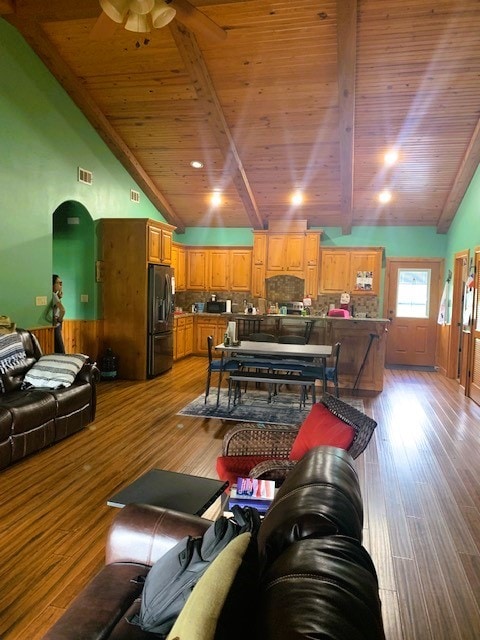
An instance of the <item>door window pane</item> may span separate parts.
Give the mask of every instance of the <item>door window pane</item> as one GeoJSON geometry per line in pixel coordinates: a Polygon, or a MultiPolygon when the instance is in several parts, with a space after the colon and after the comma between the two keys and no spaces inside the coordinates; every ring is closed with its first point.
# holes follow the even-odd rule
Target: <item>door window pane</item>
{"type": "Polygon", "coordinates": [[[429,314],[430,286],[431,269],[398,269],[397,300],[396,317],[428,318],[429,314]]]}

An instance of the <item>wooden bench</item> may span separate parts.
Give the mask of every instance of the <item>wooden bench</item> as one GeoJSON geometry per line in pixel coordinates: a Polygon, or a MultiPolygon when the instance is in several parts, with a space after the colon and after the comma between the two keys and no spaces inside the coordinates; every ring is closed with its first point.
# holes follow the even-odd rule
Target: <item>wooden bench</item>
{"type": "MultiPolygon", "coordinates": [[[[311,388],[312,400],[313,405],[316,401],[315,388],[316,376],[290,375],[283,373],[275,373],[237,370],[231,372],[229,377],[228,408],[230,409],[232,390],[233,388],[233,405],[235,406],[240,399],[241,393],[241,382],[262,382],[271,385],[288,384],[302,386],[302,391],[300,397],[300,408],[305,406],[307,388],[311,388]]],[[[271,386],[269,388],[268,402],[271,402],[271,386]]]]}

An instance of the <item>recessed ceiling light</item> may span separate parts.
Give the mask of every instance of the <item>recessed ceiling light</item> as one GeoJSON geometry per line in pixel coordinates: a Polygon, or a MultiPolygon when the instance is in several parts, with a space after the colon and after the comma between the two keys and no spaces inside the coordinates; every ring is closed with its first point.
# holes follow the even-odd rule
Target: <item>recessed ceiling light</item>
{"type": "Polygon", "coordinates": [[[378,198],[381,203],[385,204],[391,201],[392,197],[392,193],[388,190],[384,190],[378,194],[378,198]]]}
{"type": "Polygon", "coordinates": [[[301,205],[303,202],[303,195],[299,190],[292,195],[291,200],[292,204],[296,206],[301,205]]]}
{"type": "Polygon", "coordinates": [[[398,159],[398,153],[397,151],[392,149],[384,154],[384,161],[387,166],[390,166],[396,163],[398,159]]]}
{"type": "Polygon", "coordinates": [[[204,164],[200,161],[198,161],[194,160],[190,162],[190,164],[193,168],[198,169],[203,168],[204,164]]]}
{"type": "Polygon", "coordinates": [[[222,198],[220,193],[218,192],[214,192],[211,197],[211,201],[212,205],[217,206],[219,206],[222,202],[222,198]]]}

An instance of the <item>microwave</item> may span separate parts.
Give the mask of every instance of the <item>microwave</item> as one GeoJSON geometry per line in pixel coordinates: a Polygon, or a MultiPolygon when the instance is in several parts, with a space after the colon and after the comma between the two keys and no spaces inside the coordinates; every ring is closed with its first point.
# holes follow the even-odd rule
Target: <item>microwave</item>
{"type": "Polygon", "coordinates": [[[206,304],[206,309],[205,309],[207,313],[225,313],[227,305],[226,301],[207,301],[206,304]]]}

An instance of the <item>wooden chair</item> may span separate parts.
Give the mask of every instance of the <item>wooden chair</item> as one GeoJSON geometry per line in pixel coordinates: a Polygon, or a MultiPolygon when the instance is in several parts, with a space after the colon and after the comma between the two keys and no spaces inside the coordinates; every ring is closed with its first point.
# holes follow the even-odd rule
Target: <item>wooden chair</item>
{"type": "MultiPolygon", "coordinates": [[[[206,383],[205,392],[205,405],[209,394],[212,371],[213,372],[220,373],[221,363],[221,359],[213,359],[213,336],[207,336],[208,356],[208,362],[206,383]]],[[[232,371],[240,369],[242,365],[236,358],[229,358],[223,360],[223,371],[232,371]]]]}
{"type": "MultiPolygon", "coordinates": [[[[228,431],[223,440],[222,458],[230,457],[231,469],[235,469],[236,461],[238,457],[238,477],[247,476],[264,479],[272,479],[279,483],[283,481],[286,475],[295,465],[295,461],[289,459],[289,455],[299,430],[300,426],[270,425],[259,426],[252,423],[240,423],[228,431]]],[[[347,450],[353,458],[357,458],[366,448],[377,425],[376,421],[354,407],[327,393],[322,396],[321,401],[332,413],[355,430],[355,435],[353,441],[347,450]]]]}
{"type": "Polygon", "coordinates": [[[237,333],[237,339],[241,340],[245,339],[249,339],[250,333],[255,333],[260,331],[261,323],[261,318],[254,316],[246,316],[236,319],[237,333]]]}

